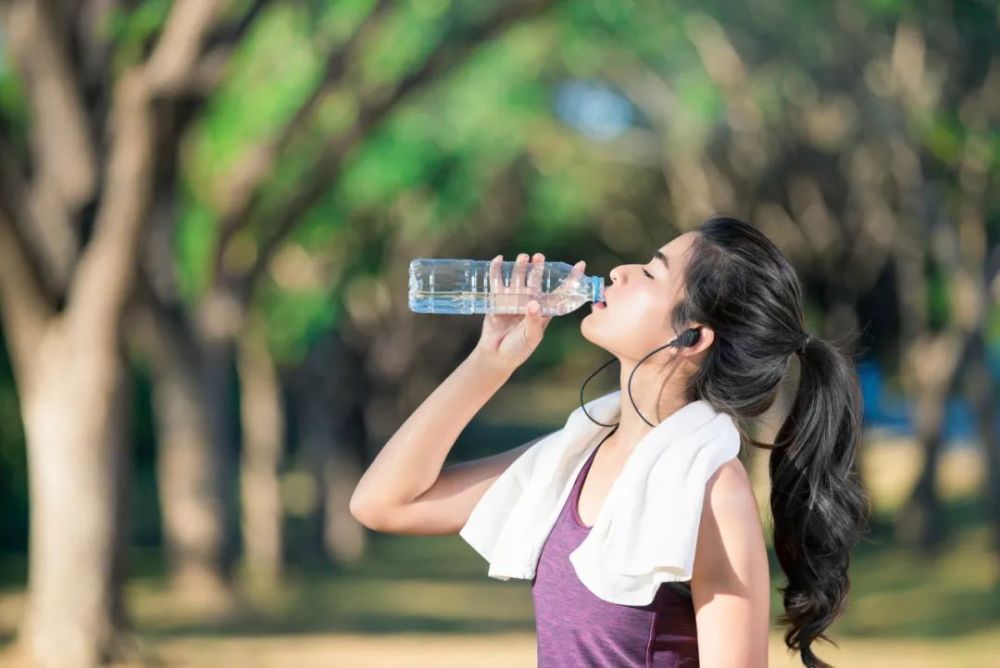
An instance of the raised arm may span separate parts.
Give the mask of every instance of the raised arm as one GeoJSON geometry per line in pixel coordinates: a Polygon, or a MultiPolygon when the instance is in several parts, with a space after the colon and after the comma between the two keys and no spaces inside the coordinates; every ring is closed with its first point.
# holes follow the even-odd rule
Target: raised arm
{"type": "Polygon", "coordinates": [[[486,480],[492,476],[506,452],[488,459],[491,465],[486,471],[482,466],[468,474],[470,462],[453,465],[446,480],[431,491],[442,474],[443,463],[461,432],[482,407],[508,379],[512,371],[492,365],[474,351],[413,413],[380,451],[357,485],[350,501],[350,512],[365,526],[380,531],[406,533],[449,533],[463,512],[453,502],[449,511],[449,498],[464,506],[478,498],[488,485],[486,480]],[[467,492],[463,504],[462,491],[467,492]],[[483,491],[473,489],[478,484],[483,491]]]}
{"type": "MultiPolygon", "coordinates": [[[[522,315],[486,314],[482,336],[474,351],[410,416],[382,449],[358,483],[350,501],[350,511],[355,518],[370,528],[391,533],[457,533],[486,489],[532,442],[487,458],[453,465],[442,471],[444,461],[463,429],[537,347],[552,316],[541,316],[537,307],[522,315]]],[[[490,270],[489,289],[495,301],[525,293],[534,294],[540,289],[540,271],[529,271],[528,254],[519,254],[507,283],[501,275],[502,255],[493,259],[490,270]]],[[[582,275],[584,264],[581,260],[558,290],[570,285],[582,275]]],[[[540,268],[544,263],[544,256],[537,252],[532,261],[540,268]]]]}

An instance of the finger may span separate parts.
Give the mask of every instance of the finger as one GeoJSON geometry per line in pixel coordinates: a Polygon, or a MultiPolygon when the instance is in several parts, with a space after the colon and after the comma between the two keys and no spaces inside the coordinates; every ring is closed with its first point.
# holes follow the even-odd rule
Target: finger
{"type": "Polygon", "coordinates": [[[490,261],[488,273],[488,289],[490,310],[495,312],[498,301],[496,296],[502,292],[503,283],[502,282],[502,254],[496,256],[490,261]]]}
{"type": "Polygon", "coordinates": [[[541,289],[541,284],[544,272],[544,255],[541,253],[535,253],[531,259],[531,263],[528,270],[527,286],[530,294],[538,294],[541,289]]]}
{"type": "Polygon", "coordinates": [[[543,330],[540,303],[533,299],[528,303],[527,314],[524,321],[523,330],[524,341],[529,342],[537,340],[541,335],[543,330]]]}
{"type": "Polygon", "coordinates": [[[541,312],[541,305],[535,300],[529,301],[528,320],[533,323],[537,323],[537,330],[539,333],[544,332],[548,325],[554,317],[553,315],[544,316],[541,312]]]}
{"type": "Polygon", "coordinates": [[[528,259],[528,253],[519,253],[515,261],[510,284],[513,292],[518,293],[523,293],[525,285],[525,280],[526,266],[528,259]]]}
{"type": "Polygon", "coordinates": [[[501,272],[502,262],[502,255],[498,255],[492,259],[489,266],[489,293],[498,293],[502,285],[502,276],[501,272]]]}
{"type": "Polygon", "coordinates": [[[585,260],[580,260],[574,265],[564,281],[560,284],[554,292],[565,292],[571,289],[577,285],[580,279],[584,274],[586,262],[585,260]]]}

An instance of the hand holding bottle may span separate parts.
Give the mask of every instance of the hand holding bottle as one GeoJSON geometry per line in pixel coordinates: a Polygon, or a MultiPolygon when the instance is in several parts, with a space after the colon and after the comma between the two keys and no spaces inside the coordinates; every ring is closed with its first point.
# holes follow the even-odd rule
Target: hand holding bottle
{"type": "MultiPolygon", "coordinates": [[[[542,316],[540,303],[534,298],[529,301],[526,315],[515,314],[509,315],[491,312],[485,315],[482,334],[476,350],[497,364],[510,368],[514,368],[525,362],[541,341],[545,330],[553,316],[542,316]]],[[[544,254],[535,253],[530,262],[526,253],[520,253],[513,265],[509,285],[504,285],[501,269],[503,260],[500,254],[490,262],[489,275],[489,295],[494,304],[502,305],[509,301],[511,306],[516,306],[525,294],[538,295],[541,291],[541,270],[531,271],[532,267],[541,268],[545,264],[544,254]]],[[[559,293],[571,288],[584,274],[585,261],[581,260],[574,265],[569,275],[552,293],[559,293]]]]}

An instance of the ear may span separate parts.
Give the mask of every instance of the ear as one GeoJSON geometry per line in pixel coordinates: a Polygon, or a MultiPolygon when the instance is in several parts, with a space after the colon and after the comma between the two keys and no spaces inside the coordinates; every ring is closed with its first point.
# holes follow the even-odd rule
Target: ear
{"type": "Polygon", "coordinates": [[[693,327],[700,327],[700,336],[695,344],[685,349],[684,354],[692,356],[699,355],[707,351],[714,342],[714,330],[707,326],[700,323],[694,323],[693,327]]]}

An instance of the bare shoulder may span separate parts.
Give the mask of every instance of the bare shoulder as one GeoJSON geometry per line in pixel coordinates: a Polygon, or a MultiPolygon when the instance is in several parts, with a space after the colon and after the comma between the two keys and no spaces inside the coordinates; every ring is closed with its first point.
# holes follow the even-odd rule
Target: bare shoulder
{"type": "Polygon", "coordinates": [[[735,458],[721,465],[707,481],[699,530],[692,581],[726,582],[736,586],[747,587],[752,584],[769,588],[769,575],[763,529],[758,506],[749,474],[739,459],[735,458]]]}
{"type": "Polygon", "coordinates": [[[737,458],[733,458],[722,464],[708,480],[706,484],[706,500],[711,501],[710,505],[712,509],[724,512],[735,512],[745,508],[748,503],[756,516],[757,512],[757,503],[752,484],[749,474],[741,461],[737,458]]]}

